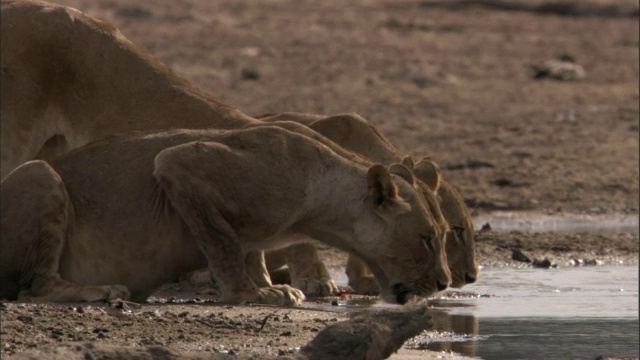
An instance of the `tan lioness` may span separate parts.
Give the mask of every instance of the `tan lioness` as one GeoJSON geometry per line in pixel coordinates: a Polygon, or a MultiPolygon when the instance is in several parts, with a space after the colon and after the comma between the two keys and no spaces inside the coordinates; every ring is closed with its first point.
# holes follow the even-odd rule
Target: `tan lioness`
{"type": "Polygon", "coordinates": [[[298,304],[305,296],[297,289],[263,283],[251,274],[264,272],[264,264],[256,257],[246,257],[249,252],[290,245],[300,233],[354,254],[365,261],[379,282],[383,300],[402,304],[415,297],[425,297],[445,288],[451,282],[444,249],[444,231],[431,214],[431,209],[410,171],[400,163],[387,167],[377,164],[366,167],[338,155],[323,144],[308,137],[279,127],[258,126],[251,129],[230,131],[212,130],[180,130],[109,138],[72,151],[50,165],[40,160],[28,162],[11,172],[1,183],[0,298],[28,298],[45,301],[92,301],[126,297],[139,301],[146,299],[158,286],[188,271],[207,266],[216,280],[223,299],[230,302],[255,302],[287,305],[298,304]]]}
{"type": "MultiPolygon", "coordinates": [[[[479,271],[476,259],[474,231],[472,219],[462,197],[453,185],[440,177],[436,164],[424,158],[413,171],[417,179],[429,185],[437,194],[441,210],[451,230],[447,235],[446,245],[448,262],[452,277],[452,287],[459,288],[477,280],[479,271]]],[[[283,113],[261,117],[264,122],[294,121],[308,126],[344,148],[357,153],[373,161],[385,164],[389,164],[407,159],[367,120],[355,114],[346,114],[331,116],[295,113],[283,113]]],[[[267,267],[274,269],[279,268],[285,260],[291,272],[291,282],[293,286],[302,289],[306,294],[327,295],[334,291],[335,286],[328,272],[320,260],[314,247],[309,244],[300,244],[287,249],[267,254],[267,267]]],[[[349,285],[358,293],[377,293],[378,287],[373,276],[362,261],[350,255],[347,267],[349,285]]],[[[414,165],[403,162],[413,170],[414,165]]]]}

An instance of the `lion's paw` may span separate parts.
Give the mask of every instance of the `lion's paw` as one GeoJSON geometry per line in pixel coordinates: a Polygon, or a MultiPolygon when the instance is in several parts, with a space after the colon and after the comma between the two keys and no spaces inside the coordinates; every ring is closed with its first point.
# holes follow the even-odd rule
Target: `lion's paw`
{"type": "Polygon", "coordinates": [[[305,301],[305,296],[303,292],[297,289],[287,285],[272,285],[274,286],[260,288],[256,302],[284,306],[299,306],[304,299],[305,301]]]}
{"type": "Polygon", "coordinates": [[[189,272],[182,276],[179,280],[181,284],[186,286],[201,287],[211,287],[215,284],[212,279],[211,274],[208,268],[204,268],[189,272]]]}
{"type": "Polygon", "coordinates": [[[368,295],[378,295],[380,291],[378,283],[374,276],[363,276],[356,280],[349,279],[349,285],[354,291],[354,293],[368,295]]]}
{"type": "Polygon", "coordinates": [[[333,279],[329,278],[322,278],[318,279],[298,279],[290,284],[294,287],[301,290],[306,296],[320,296],[318,297],[326,296],[330,296],[339,293],[339,290],[333,279]]]}
{"type": "Polygon", "coordinates": [[[98,300],[110,301],[117,299],[126,300],[131,298],[131,294],[127,287],[122,285],[108,285],[104,286],[100,286],[105,292],[104,298],[98,300]]]}

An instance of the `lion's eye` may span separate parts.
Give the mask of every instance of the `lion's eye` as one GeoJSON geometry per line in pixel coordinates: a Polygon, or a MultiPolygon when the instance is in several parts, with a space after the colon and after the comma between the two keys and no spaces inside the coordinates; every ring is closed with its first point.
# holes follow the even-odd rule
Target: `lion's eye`
{"type": "Polygon", "coordinates": [[[460,226],[452,226],[451,229],[451,231],[453,231],[456,237],[459,241],[464,242],[464,236],[465,228],[460,226]]]}
{"type": "Polygon", "coordinates": [[[421,236],[421,239],[423,243],[428,250],[432,252],[435,250],[433,243],[432,238],[427,236],[421,236]]]}

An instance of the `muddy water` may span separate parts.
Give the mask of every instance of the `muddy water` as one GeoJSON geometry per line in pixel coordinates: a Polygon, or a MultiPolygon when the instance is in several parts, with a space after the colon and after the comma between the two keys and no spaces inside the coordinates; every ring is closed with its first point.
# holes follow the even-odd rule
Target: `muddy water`
{"type": "MultiPolygon", "coordinates": [[[[444,296],[430,301],[434,330],[409,341],[401,352],[391,357],[396,360],[420,359],[425,357],[424,350],[447,351],[446,359],[459,359],[461,356],[451,356],[451,352],[466,357],[481,359],[594,359],[600,355],[639,358],[638,291],[638,266],[612,266],[563,267],[551,269],[515,268],[483,269],[478,283],[470,285],[459,291],[448,291],[444,296]]],[[[474,222],[479,230],[487,222],[495,230],[537,232],[638,233],[638,216],[614,215],[550,215],[501,212],[475,218],[474,222]]],[[[341,302],[341,306],[319,305],[326,310],[351,312],[360,309],[374,310],[394,305],[385,304],[375,299],[359,299],[354,301],[341,302]]],[[[342,270],[331,273],[338,285],[346,285],[348,280],[342,270]]]]}
{"type": "MultiPolygon", "coordinates": [[[[638,266],[617,266],[597,267],[586,267],[548,269],[485,269],[478,283],[465,287],[463,291],[447,292],[445,296],[431,301],[435,330],[406,343],[409,350],[397,359],[418,357],[420,349],[450,351],[467,356],[484,359],[593,359],[600,355],[639,357],[638,295],[638,266]]],[[[388,306],[377,302],[345,303],[341,310],[351,311],[356,308],[368,307],[373,309],[388,306]]]]}
{"type": "Polygon", "coordinates": [[[466,287],[464,292],[457,294],[463,299],[457,299],[453,296],[434,301],[434,308],[442,311],[441,320],[455,334],[463,337],[454,337],[455,342],[448,341],[445,336],[443,341],[431,341],[431,349],[448,348],[466,355],[489,359],[499,358],[522,359],[562,359],[581,358],[592,359],[601,354],[620,356],[639,356],[638,293],[638,267],[634,266],[619,267],[589,267],[542,270],[538,269],[505,269],[484,271],[480,283],[466,287]],[[477,298],[463,298],[475,293],[477,298]],[[462,335],[471,335],[468,339],[462,335]]]}

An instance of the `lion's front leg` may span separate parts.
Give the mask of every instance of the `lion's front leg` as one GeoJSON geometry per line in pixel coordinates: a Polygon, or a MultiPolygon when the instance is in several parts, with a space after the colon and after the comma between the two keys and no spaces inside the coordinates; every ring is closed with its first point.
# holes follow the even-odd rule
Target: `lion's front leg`
{"type": "Polygon", "coordinates": [[[19,286],[21,290],[18,297],[21,300],[59,302],[106,301],[118,298],[127,299],[130,295],[128,289],[121,285],[79,285],[62,279],[59,274],[60,259],[67,241],[69,223],[73,220],[73,208],[65,187],[59,175],[45,161],[31,161],[17,168],[2,182],[2,190],[3,232],[3,241],[16,246],[26,246],[26,254],[21,254],[21,262],[19,286]]]}
{"type": "Polygon", "coordinates": [[[259,278],[258,274],[266,269],[256,270],[255,260],[260,258],[253,253],[246,261],[240,241],[235,230],[218,210],[215,201],[221,198],[220,188],[212,186],[209,174],[196,166],[199,155],[203,155],[209,144],[213,147],[211,156],[215,156],[215,144],[191,143],[164,150],[156,157],[154,174],[160,186],[170,201],[172,206],[183,220],[193,235],[208,261],[208,268],[219,289],[222,299],[227,302],[238,303],[246,302],[285,305],[299,305],[304,299],[304,294],[300,291],[285,285],[273,286],[263,280],[257,285],[252,276],[259,278]],[[251,269],[247,269],[247,262],[252,265],[251,269]]]}
{"type": "MultiPolygon", "coordinates": [[[[200,235],[196,237],[208,260],[208,268],[218,288],[220,294],[224,301],[235,303],[262,303],[286,306],[299,305],[305,298],[303,293],[299,290],[286,285],[271,285],[261,252],[250,252],[245,256],[233,231],[226,222],[220,223],[221,218],[215,217],[217,221],[215,235],[206,231],[205,226],[196,231],[200,235]],[[202,238],[201,234],[208,234],[202,238]]],[[[197,221],[189,221],[190,226],[200,227],[197,221]]]]}
{"type": "Polygon", "coordinates": [[[350,253],[346,267],[346,273],[348,277],[349,286],[355,291],[353,292],[360,294],[375,295],[379,294],[380,290],[377,280],[364,261],[350,253]]]}
{"type": "Polygon", "coordinates": [[[286,254],[287,262],[290,272],[292,286],[301,290],[308,296],[328,296],[338,294],[339,290],[324,264],[320,259],[316,247],[310,243],[294,244],[286,248],[286,254]]]}

